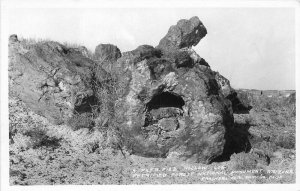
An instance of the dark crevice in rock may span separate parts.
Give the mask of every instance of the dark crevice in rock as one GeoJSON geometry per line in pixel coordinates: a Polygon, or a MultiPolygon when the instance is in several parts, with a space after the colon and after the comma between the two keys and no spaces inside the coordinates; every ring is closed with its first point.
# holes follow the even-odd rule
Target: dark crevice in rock
{"type": "Polygon", "coordinates": [[[153,109],[157,109],[163,107],[174,107],[182,109],[185,103],[181,96],[177,95],[173,93],[167,92],[163,92],[159,94],[154,96],[153,97],[146,105],[148,111],[152,110],[153,109]]]}
{"type": "Polygon", "coordinates": [[[218,95],[219,92],[218,91],[219,87],[218,89],[218,84],[216,80],[214,79],[209,79],[208,83],[208,87],[210,87],[208,90],[208,95],[218,95]]]}
{"type": "Polygon", "coordinates": [[[235,92],[231,94],[230,94],[225,98],[229,99],[232,103],[232,108],[234,113],[239,114],[249,114],[249,112],[252,108],[252,106],[245,104],[241,101],[236,92],[235,92]]]}
{"type": "MultiPolygon", "coordinates": [[[[146,105],[146,114],[144,123],[144,127],[159,123],[160,120],[166,118],[164,119],[169,119],[173,117],[177,118],[180,115],[182,115],[182,107],[183,107],[185,103],[181,96],[168,92],[162,92],[152,97],[152,98],[146,105]]],[[[175,130],[179,127],[173,129],[175,129],[175,130]]]]}
{"type": "Polygon", "coordinates": [[[226,128],[225,137],[225,142],[224,149],[222,155],[219,156],[213,159],[211,162],[220,162],[229,161],[232,154],[236,153],[245,152],[247,152],[246,153],[250,151],[252,147],[249,138],[251,135],[249,132],[250,124],[246,123],[247,124],[234,123],[234,129],[230,130],[226,128]]]}
{"type": "Polygon", "coordinates": [[[199,61],[199,65],[203,65],[209,67],[211,67],[209,65],[204,58],[201,58],[200,63],[199,61]]]}
{"type": "Polygon", "coordinates": [[[178,68],[185,67],[190,68],[194,67],[193,59],[190,56],[188,52],[182,51],[175,54],[175,59],[176,67],[178,68]]]}
{"type": "Polygon", "coordinates": [[[92,106],[96,105],[98,104],[98,100],[96,96],[92,95],[93,96],[85,97],[81,100],[80,99],[79,103],[75,103],[75,105],[74,112],[79,114],[89,112],[87,113],[91,113],[93,110],[92,106]]]}

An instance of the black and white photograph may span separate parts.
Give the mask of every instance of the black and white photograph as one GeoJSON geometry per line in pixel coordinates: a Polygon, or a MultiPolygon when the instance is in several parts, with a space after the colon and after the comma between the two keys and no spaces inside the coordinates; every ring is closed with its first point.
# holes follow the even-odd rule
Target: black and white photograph
{"type": "Polygon", "coordinates": [[[190,1],[101,1],[97,2],[74,0],[68,1],[14,1],[1,1],[1,176],[1,181],[6,187],[2,190],[34,190],[40,188],[68,190],[75,185],[82,186],[80,190],[85,190],[84,186],[93,185],[86,189],[105,190],[111,185],[122,186],[135,185],[138,191],[148,185],[171,186],[196,185],[201,189],[201,185],[226,185],[222,190],[226,190],[235,185],[244,185],[240,189],[247,190],[247,186],[273,185],[272,190],[296,190],[297,183],[296,152],[296,102],[298,49],[297,38],[299,42],[298,17],[299,1],[266,1],[263,5],[256,1],[238,1],[232,4],[213,4],[190,1]]]}

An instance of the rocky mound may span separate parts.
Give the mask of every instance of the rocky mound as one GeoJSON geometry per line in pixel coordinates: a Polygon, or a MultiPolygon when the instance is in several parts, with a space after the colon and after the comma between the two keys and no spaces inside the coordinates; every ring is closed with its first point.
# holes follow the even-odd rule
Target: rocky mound
{"type": "Polygon", "coordinates": [[[77,114],[92,113],[94,108],[106,101],[107,97],[103,97],[99,88],[110,88],[114,91],[105,91],[114,94],[108,98],[113,102],[108,105],[113,112],[113,121],[121,137],[121,145],[132,154],[150,157],[166,157],[176,156],[181,159],[205,163],[209,163],[224,152],[224,145],[232,135],[233,127],[233,107],[236,96],[227,79],[211,69],[207,62],[196,53],[191,47],[196,45],[207,33],[206,29],[197,16],[187,20],[179,20],[177,25],[171,26],[168,32],[156,48],[149,45],[142,45],[133,50],[122,54],[116,46],[108,44],[101,44],[96,48],[94,57],[95,61],[87,57],[85,47],[70,48],[55,42],[40,42],[28,45],[18,40],[16,35],[11,36],[9,45],[10,59],[9,77],[10,81],[10,94],[18,97],[23,101],[34,111],[46,117],[51,121],[58,124],[77,114]],[[111,81],[111,76],[115,77],[111,87],[107,81],[111,81]],[[105,62],[98,63],[99,59],[105,62]]]}
{"type": "Polygon", "coordinates": [[[168,34],[163,38],[157,48],[146,45],[140,46],[134,50],[123,54],[113,66],[115,73],[119,76],[118,93],[118,99],[116,102],[115,116],[123,136],[126,147],[132,153],[138,155],[152,157],[157,157],[176,156],[180,158],[204,163],[208,163],[216,157],[222,154],[225,142],[225,134],[229,132],[233,125],[233,117],[230,101],[225,98],[216,79],[216,73],[212,71],[208,65],[190,46],[197,44],[206,33],[206,29],[197,17],[194,17],[188,21],[184,20],[179,21],[176,26],[172,26],[169,30],[168,34]]]}
{"type": "Polygon", "coordinates": [[[95,95],[95,81],[106,81],[110,76],[101,68],[97,70],[99,78],[96,78],[92,68],[97,64],[83,54],[87,48],[69,48],[58,43],[50,41],[46,42],[38,42],[30,45],[18,40],[16,35],[10,36],[9,51],[9,85],[10,95],[18,96],[35,112],[46,117],[52,122],[58,124],[63,123],[75,113],[91,112],[91,106],[95,105],[99,103],[95,95]]]}

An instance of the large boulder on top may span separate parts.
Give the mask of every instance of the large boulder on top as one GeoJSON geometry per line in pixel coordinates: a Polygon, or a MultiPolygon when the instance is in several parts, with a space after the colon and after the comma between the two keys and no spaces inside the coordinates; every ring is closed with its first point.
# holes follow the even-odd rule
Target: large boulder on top
{"type": "MultiPolygon", "coordinates": [[[[161,53],[159,50],[148,45],[141,46],[134,50],[123,54],[113,66],[116,73],[119,77],[117,87],[118,98],[115,103],[115,118],[123,138],[123,142],[130,153],[147,157],[159,157],[176,156],[181,159],[205,163],[209,163],[215,158],[223,153],[226,136],[232,130],[233,124],[233,116],[230,101],[225,99],[215,78],[215,72],[212,71],[209,66],[201,64],[201,58],[191,49],[182,47],[194,44],[200,40],[198,33],[194,33],[195,37],[187,35],[189,40],[177,47],[183,49],[178,49],[171,52],[165,52],[161,53]]],[[[184,31],[188,31],[188,29],[183,29],[182,23],[180,28],[184,31]]],[[[188,23],[186,27],[191,27],[188,23]]]]}
{"type": "Polygon", "coordinates": [[[164,38],[160,40],[159,45],[156,47],[165,51],[172,51],[186,47],[191,48],[189,47],[196,46],[199,42],[207,33],[207,31],[205,27],[198,17],[193,17],[188,20],[184,19],[178,21],[177,24],[170,27],[168,32],[164,38]]]}
{"type": "Polygon", "coordinates": [[[121,52],[117,46],[110,44],[98,44],[100,45],[96,46],[94,56],[94,60],[100,64],[106,71],[110,71],[111,70],[111,66],[117,59],[121,57],[121,52]]]}
{"type": "Polygon", "coordinates": [[[110,44],[99,44],[95,49],[94,58],[95,60],[99,60],[103,61],[108,60],[114,62],[120,57],[121,57],[121,53],[118,47],[114,45],[110,44]]]}
{"type": "Polygon", "coordinates": [[[84,56],[82,51],[64,46],[56,42],[49,41],[33,43],[29,44],[23,41],[15,42],[9,44],[9,86],[10,96],[17,96],[23,101],[35,112],[46,117],[55,124],[59,124],[64,122],[75,113],[79,113],[91,112],[92,106],[98,103],[97,97],[95,95],[93,84],[96,80],[106,80],[109,76],[103,69],[98,68],[97,79],[92,69],[96,64],[94,61],[84,56]]]}

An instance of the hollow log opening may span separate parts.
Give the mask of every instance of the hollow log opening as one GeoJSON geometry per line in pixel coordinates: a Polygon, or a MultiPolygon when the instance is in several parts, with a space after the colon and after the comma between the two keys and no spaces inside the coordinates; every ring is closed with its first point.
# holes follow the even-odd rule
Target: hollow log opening
{"type": "Polygon", "coordinates": [[[178,108],[183,109],[182,106],[183,107],[185,103],[181,96],[177,95],[173,93],[168,92],[164,92],[154,96],[146,105],[148,111],[153,110],[151,109],[156,109],[164,107],[174,107],[178,108]]]}

